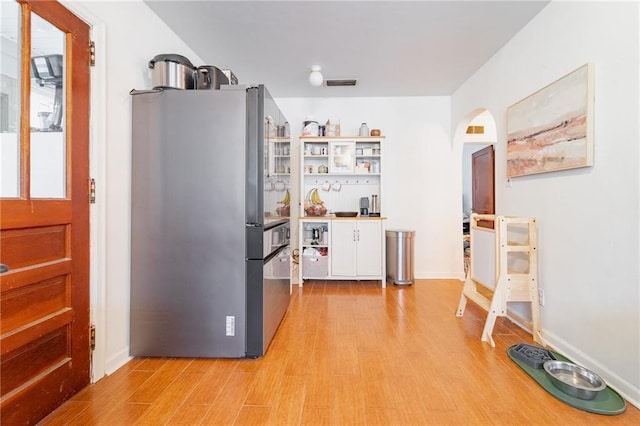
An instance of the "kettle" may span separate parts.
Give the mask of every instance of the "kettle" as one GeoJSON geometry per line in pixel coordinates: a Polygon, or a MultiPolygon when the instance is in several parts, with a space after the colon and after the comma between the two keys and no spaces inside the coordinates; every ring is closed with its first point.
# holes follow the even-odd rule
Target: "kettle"
{"type": "Polygon", "coordinates": [[[371,197],[371,208],[369,214],[369,216],[380,216],[378,195],[373,194],[371,197]]]}

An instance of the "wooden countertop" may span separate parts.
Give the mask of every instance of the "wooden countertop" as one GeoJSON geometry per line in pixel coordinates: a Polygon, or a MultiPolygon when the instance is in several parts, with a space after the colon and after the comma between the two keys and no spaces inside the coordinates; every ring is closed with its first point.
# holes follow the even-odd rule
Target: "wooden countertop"
{"type": "Polygon", "coordinates": [[[324,216],[299,216],[298,219],[301,220],[316,220],[320,221],[333,220],[386,220],[388,217],[378,217],[360,216],[360,215],[353,217],[337,217],[334,215],[326,215],[324,216]]]}

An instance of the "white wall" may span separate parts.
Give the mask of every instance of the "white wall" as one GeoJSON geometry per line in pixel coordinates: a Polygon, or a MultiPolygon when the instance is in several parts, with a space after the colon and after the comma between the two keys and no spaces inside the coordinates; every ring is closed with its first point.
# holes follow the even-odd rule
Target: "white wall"
{"type": "Polygon", "coordinates": [[[92,73],[92,157],[95,161],[92,167],[92,175],[103,178],[98,180],[97,203],[93,208],[102,211],[103,216],[93,214],[92,219],[104,220],[97,235],[98,243],[92,247],[94,260],[97,252],[103,251],[98,270],[92,271],[92,280],[99,280],[98,291],[92,291],[92,305],[96,302],[95,298],[104,298],[106,308],[104,312],[94,312],[101,307],[92,306],[92,314],[97,326],[97,343],[103,347],[97,347],[96,354],[104,358],[100,365],[94,365],[94,380],[117,369],[129,359],[130,206],[130,159],[131,143],[130,106],[131,102],[129,92],[133,89],[147,89],[151,87],[147,65],[149,60],[159,53],[177,53],[185,56],[198,65],[204,62],[187,46],[140,0],[129,0],[125,2],[66,1],[64,5],[95,26],[92,35],[96,42],[98,63],[92,73]]]}
{"type": "MultiPolygon", "coordinates": [[[[488,109],[496,120],[498,139],[496,147],[496,208],[498,214],[536,217],[538,222],[538,260],[539,286],[545,290],[546,303],[542,309],[542,325],[544,337],[549,344],[575,361],[596,371],[635,405],[640,405],[640,357],[639,198],[638,102],[639,14],[637,2],[554,2],[548,6],[455,92],[452,98],[452,123],[457,124],[472,111],[480,107],[488,109]],[[595,64],[595,158],[593,167],[512,179],[514,187],[506,188],[505,112],[507,107],[588,62],[595,64]]],[[[455,140],[455,150],[461,154],[461,141],[455,140]]]]}
{"type": "MultiPolygon", "coordinates": [[[[340,120],[342,136],[357,135],[360,124],[366,121],[370,129],[379,128],[386,137],[384,144],[382,164],[383,175],[380,202],[382,215],[389,217],[385,222],[385,229],[415,229],[415,274],[417,278],[447,278],[459,276],[462,272],[462,264],[460,192],[455,186],[457,170],[450,165],[461,160],[454,158],[450,142],[450,97],[401,97],[394,98],[281,98],[276,100],[291,126],[291,135],[300,135],[305,116],[312,115],[323,124],[328,118],[340,120]],[[459,213],[456,217],[448,214],[453,208],[459,213]]],[[[299,154],[299,142],[294,136],[292,152],[296,159],[299,154]]],[[[293,161],[293,173],[299,176],[300,161],[293,161]]],[[[300,200],[297,192],[299,185],[297,181],[294,185],[295,200],[300,200]]],[[[291,226],[297,230],[297,223],[291,226]]]]}

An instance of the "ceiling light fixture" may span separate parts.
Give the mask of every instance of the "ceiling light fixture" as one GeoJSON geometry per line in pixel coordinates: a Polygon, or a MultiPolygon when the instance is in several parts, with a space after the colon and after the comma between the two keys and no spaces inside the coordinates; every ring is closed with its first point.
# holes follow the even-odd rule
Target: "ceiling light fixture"
{"type": "Polygon", "coordinates": [[[321,67],[317,65],[315,65],[311,67],[311,72],[309,76],[309,81],[311,85],[315,87],[319,87],[322,85],[323,81],[323,76],[321,72],[321,67]]]}

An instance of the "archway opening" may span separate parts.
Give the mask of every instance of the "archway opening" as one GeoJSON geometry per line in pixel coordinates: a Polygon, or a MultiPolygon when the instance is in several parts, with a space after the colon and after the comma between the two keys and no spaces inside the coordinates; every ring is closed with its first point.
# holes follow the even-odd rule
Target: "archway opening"
{"type": "Polygon", "coordinates": [[[461,197],[462,219],[461,230],[465,276],[468,270],[470,259],[470,217],[472,213],[491,214],[495,213],[495,185],[494,148],[497,141],[497,134],[495,120],[488,110],[481,108],[470,112],[457,126],[455,141],[461,144],[461,172],[462,192],[461,197]]]}

